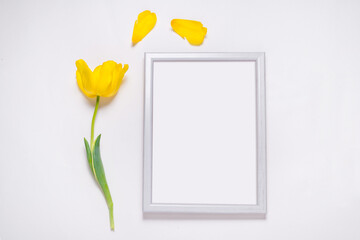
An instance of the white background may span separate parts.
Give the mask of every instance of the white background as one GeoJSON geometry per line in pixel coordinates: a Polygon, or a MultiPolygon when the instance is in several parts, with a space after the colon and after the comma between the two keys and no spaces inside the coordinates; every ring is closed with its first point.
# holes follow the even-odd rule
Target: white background
{"type": "Polygon", "coordinates": [[[360,238],[360,160],[360,2],[355,0],[299,1],[274,0],[228,1],[159,1],[2,1],[0,6],[0,238],[4,240],[23,239],[227,239],[296,239],[336,239],[356,240],[360,238]],[[174,217],[144,218],[141,209],[142,195],[143,57],[144,51],[229,51],[266,51],[268,162],[268,214],[265,220],[179,218],[174,217]],[[127,76],[117,96],[110,101],[102,100],[95,131],[102,134],[102,155],[115,206],[116,233],[110,231],[106,204],[89,171],[82,138],[90,136],[90,123],[94,102],[86,99],[77,87],[75,79],[75,60],[84,58],[92,68],[109,59],[130,64],[127,76]],[[193,47],[170,30],[171,18],[200,19],[209,30],[203,46],[193,47]],[[131,36],[134,22],[138,13],[146,9],[156,11],[159,20],[154,30],[140,43],[131,48],[131,36]]]}
{"type": "Polygon", "coordinates": [[[227,61],[209,62],[159,62],[153,63],[153,93],[152,166],[152,187],[151,198],[153,203],[214,204],[256,204],[256,100],[256,70],[255,62],[231,62],[227,61]]]}

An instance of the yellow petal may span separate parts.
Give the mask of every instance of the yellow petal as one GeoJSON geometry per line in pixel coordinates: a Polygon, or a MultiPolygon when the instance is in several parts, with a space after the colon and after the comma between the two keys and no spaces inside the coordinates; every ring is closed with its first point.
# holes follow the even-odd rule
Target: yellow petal
{"type": "Polygon", "coordinates": [[[80,89],[86,96],[90,97],[91,98],[96,96],[91,94],[90,94],[86,91],[84,89],[82,82],[81,75],[79,71],[76,71],[76,75],[77,83],[80,89]]]}
{"type": "Polygon", "coordinates": [[[156,23],[157,19],[156,14],[154,13],[152,13],[148,10],[146,10],[139,14],[138,17],[137,21],[135,22],[133,31],[132,40],[133,44],[135,44],[141,41],[154,27],[156,23]]]}
{"type": "Polygon", "coordinates": [[[116,69],[117,63],[113,61],[108,61],[106,62],[105,62],[101,65],[96,68],[95,67],[94,73],[96,93],[99,96],[103,96],[103,94],[107,92],[112,85],[112,82],[116,80],[113,79],[113,73],[116,69]]]}
{"type": "Polygon", "coordinates": [[[111,88],[108,89],[110,90],[103,94],[104,97],[111,97],[115,95],[119,89],[121,85],[123,78],[125,74],[128,69],[128,64],[124,64],[124,67],[122,67],[122,64],[118,64],[116,69],[113,74],[114,81],[113,82],[111,88]]]}
{"type": "Polygon", "coordinates": [[[203,27],[203,25],[201,22],[197,21],[180,19],[174,19],[171,21],[171,25],[174,31],[178,34],[183,38],[186,38],[190,44],[195,45],[200,45],[202,44],[204,39],[207,32],[207,28],[203,27]]]}
{"type": "Polygon", "coordinates": [[[84,94],[89,97],[94,97],[96,96],[94,91],[93,84],[93,74],[92,72],[84,60],[80,59],[81,60],[77,60],[76,63],[77,68],[76,75],[77,82],[79,87],[84,94]]]}

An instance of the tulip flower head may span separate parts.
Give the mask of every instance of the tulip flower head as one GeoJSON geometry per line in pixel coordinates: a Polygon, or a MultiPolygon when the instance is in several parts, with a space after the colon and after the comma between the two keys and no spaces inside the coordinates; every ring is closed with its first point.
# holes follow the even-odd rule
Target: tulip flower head
{"type": "Polygon", "coordinates": [[[76,73],[76,77],[78,85],[82,92],[87,96],[91,98],[98,96],[103,97],[110,97],[114,96],[117,92],[122,82],[123,78],[125,74],[128,69],[128,65],[125,63],[123,67],[121,63],[118,64],[113,61],[108,61],[97,67],[92,72],[84,60],[81,59],[76,61],[77,70],[76,73]]]}

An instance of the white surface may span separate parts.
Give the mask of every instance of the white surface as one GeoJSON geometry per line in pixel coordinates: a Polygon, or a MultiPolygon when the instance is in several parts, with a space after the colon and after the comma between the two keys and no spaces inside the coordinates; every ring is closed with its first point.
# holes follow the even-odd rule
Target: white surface
{"type": "Polygon", "coordinates": [[[256,204],[256,138],[255,71],[255,62],[154,62],[153,85],[153,178],[152,199],[153,203],[239,204],[256,204]]]}
{"type": "Polygon", "coordinates": [[[0,2],[0,137],[0,236],[3,240],[28,239],[206,239],[211,240],[224,239],[335,240],[360,240],[360,218],[360,66],[360,2],[355,0],[305,1],[264,0],[246,1],[166,1],[4,1],[0,2]],[[144,219],[142,215],[142,169],[143,51],[239,51],[266,51],[268,162],[268,212],[266,220],[215,219],[144,219]],[[108,181],[113,196],[116,232],[110,232],[106,204],[88,169],[82,137],[89,137],[93,102],[86,99],[77,88],[75,80],[75,59],[84,58],[92,68],[109,59],[130,64],[127,77],[117,96],[108,104],[102,101],[96,125],[96,133],[102,133],[102,154],[108,181]],[[201,20],[209,30],[202,47],[193,47],[170,30],[171,18],[187,18],[201,20]],[[130,44],[133,24],[138,13],[147,8],[158,13],[158,23],[152,32],[133,49],[130,44]]]}

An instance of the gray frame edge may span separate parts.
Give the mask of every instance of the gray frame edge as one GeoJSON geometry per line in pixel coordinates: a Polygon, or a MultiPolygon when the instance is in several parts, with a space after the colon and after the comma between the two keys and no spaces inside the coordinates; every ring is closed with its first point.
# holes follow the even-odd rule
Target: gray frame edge
{"type": "Polygon", "coordinates": [[[144,160],[143,179],[143,213],[178,213],[237,214],[261,214],[265,215],[267,211],[266,155],[266,96],[265,73],[265,52],[213,53],[144,53],[145,60],[144,99],[144,149],[143,156],[144,160]],[[257,151],[256,155],[257,167],[257,204],[253,205],[237,204],[239,205],[219,204],[158,204],[152,203],[152,132],[153,120],[152,116],[153,104],[153,65],[155,61],[254,61],[256,64],[256,133],[257,136],[256,141],[257,151]]]}

